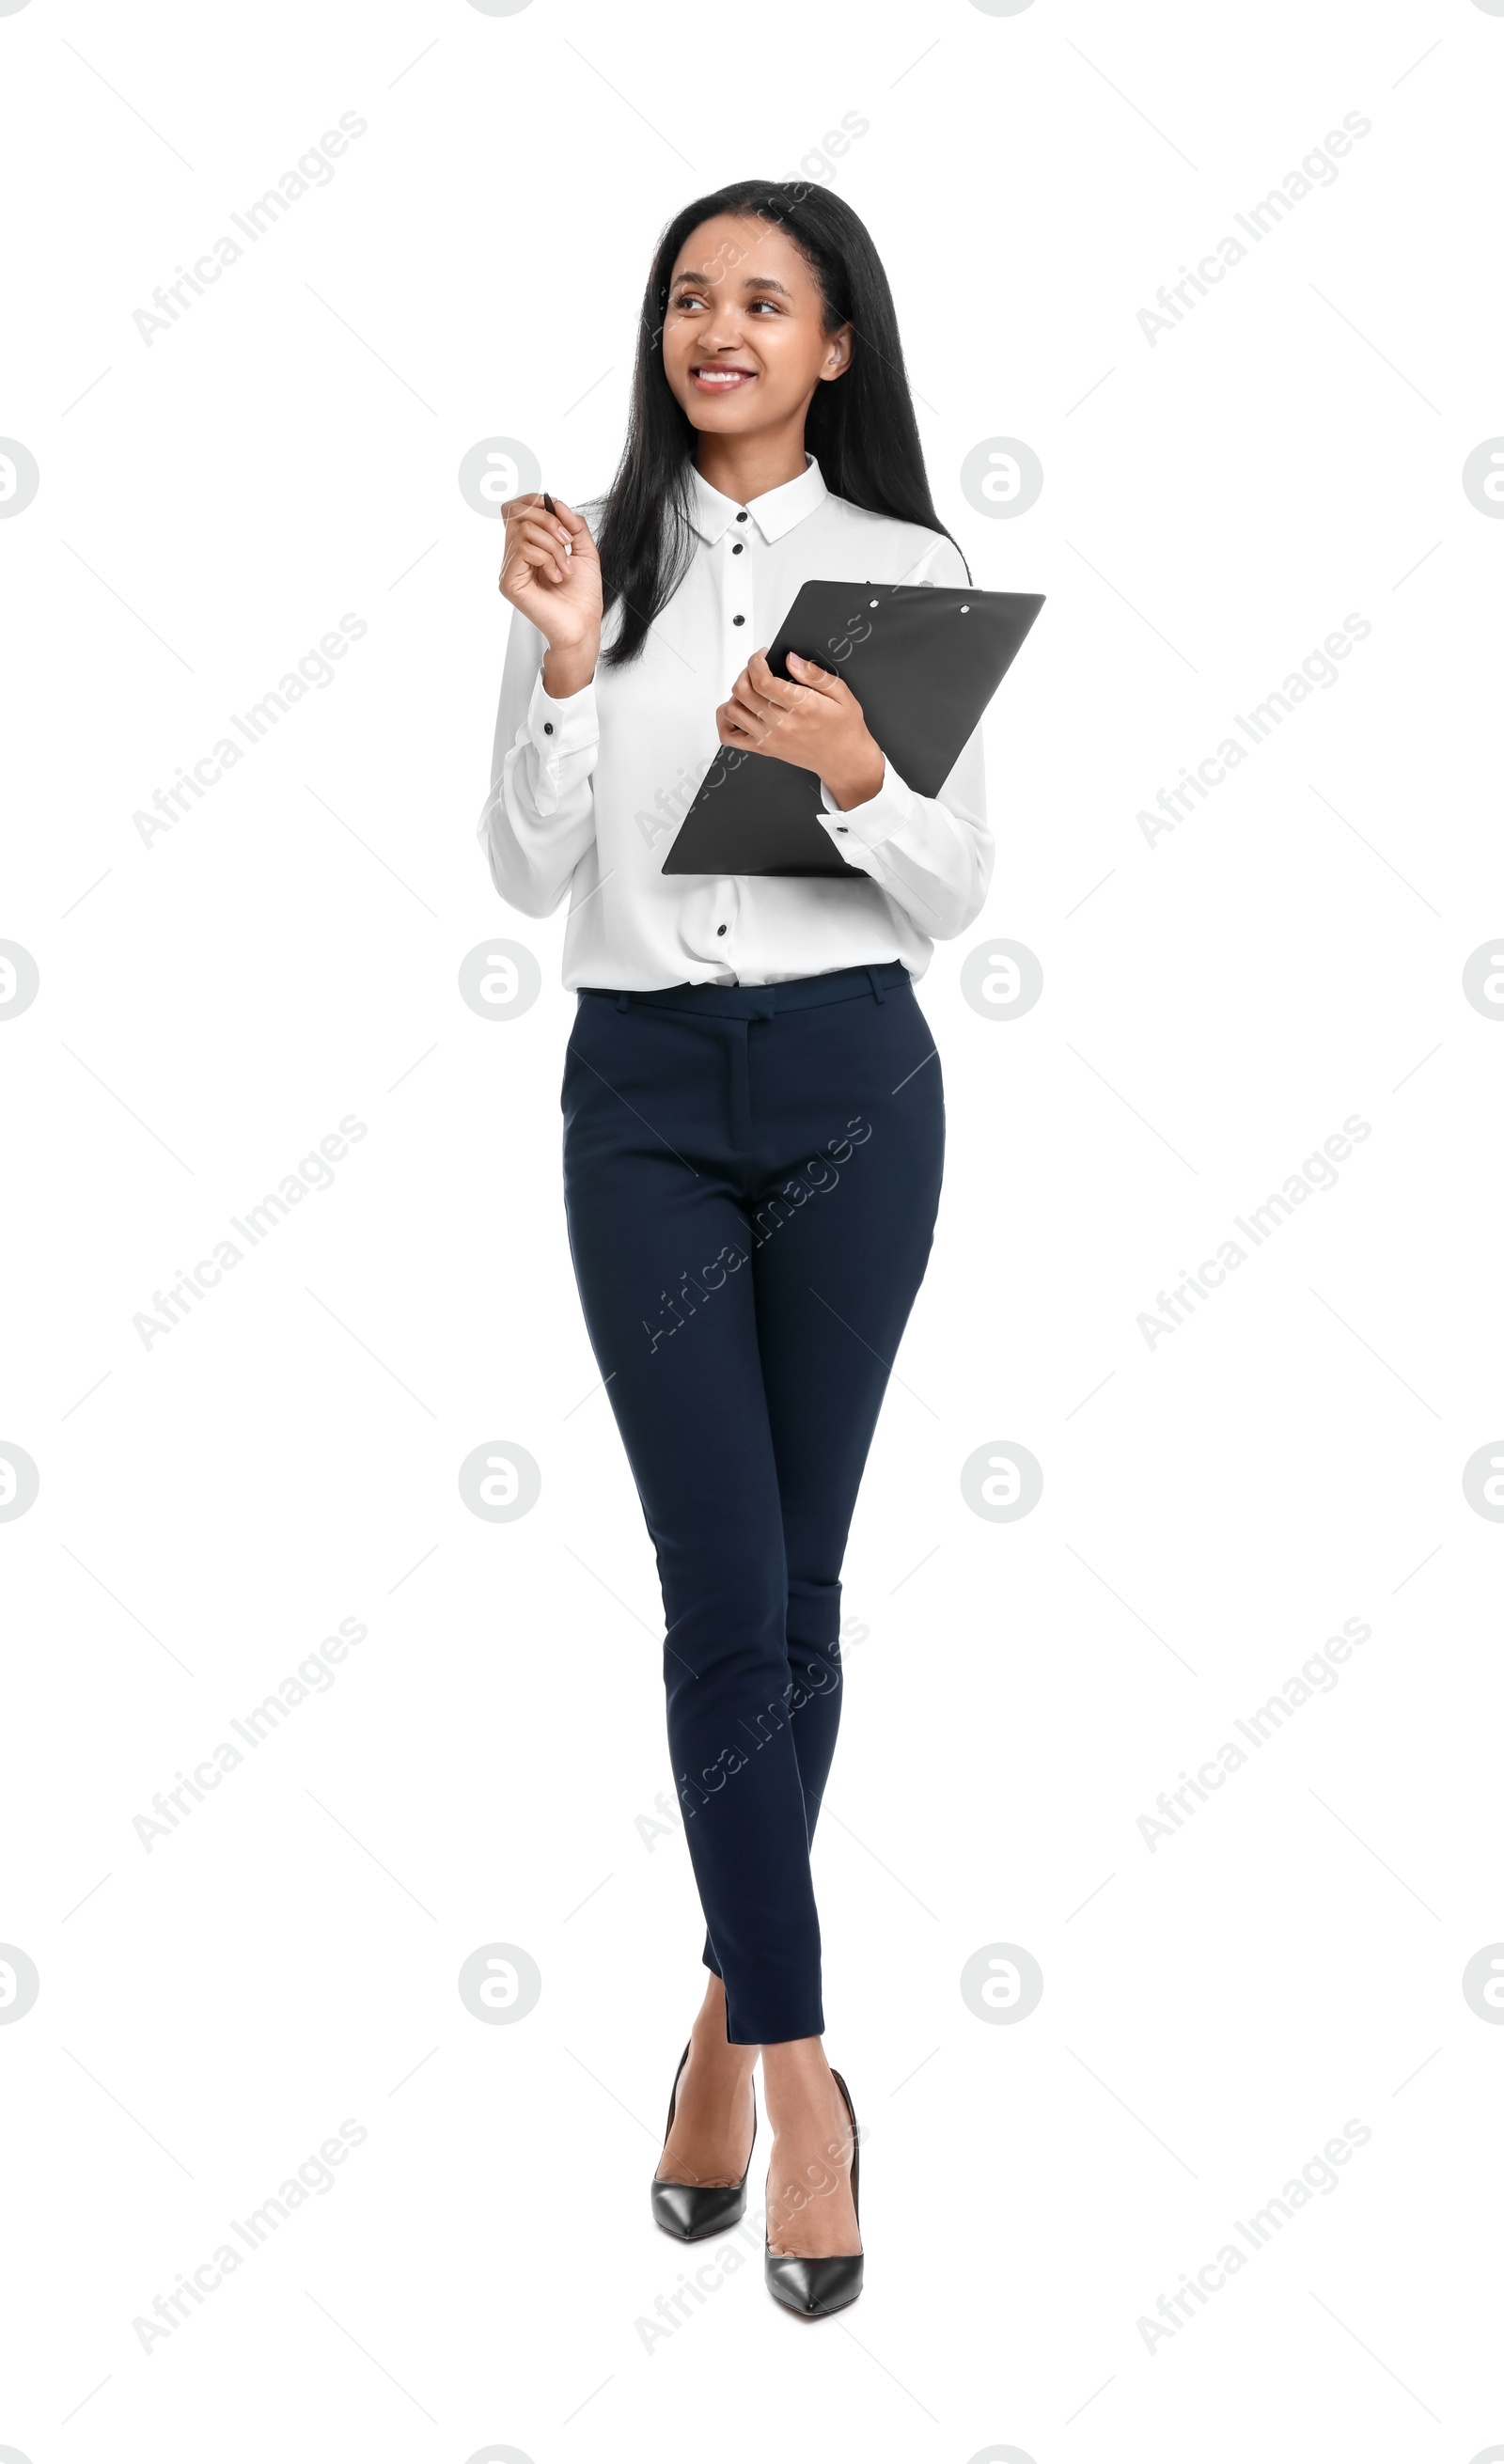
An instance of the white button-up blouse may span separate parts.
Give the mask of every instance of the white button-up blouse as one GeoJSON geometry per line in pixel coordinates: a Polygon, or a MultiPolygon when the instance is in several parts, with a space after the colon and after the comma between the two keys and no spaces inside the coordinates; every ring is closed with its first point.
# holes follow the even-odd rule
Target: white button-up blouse
{"type": "MultiPolygon", "coordinates": [[[[972,735],[937,798],[920,797],[886,764],[874,797],[842,813],[823,786],[817,818],[861,879],[665,876],[661,867],[708,767],[720,751],[714,716],[753,649],[770,642],[805,580],[820,579],[964,585],[968,578],[955,545],[928,530],[861,510],[828,493],[813,456],[801,475],[740,507],[692,473],[693,562],[648,631],[640,657],[619,670],[601,662],[592,682],[566,699],[552,699],[540,681],[545,637],[513,609],[501,688],[491,782],[478,828],[500,896],[526,914],[545,917],[571,892],[563,953],[563,984],[643,991],[689,982],[756,985],[893,959],[923,976],[936,940],[959,935],[980,913],[991,877],[994,847],[985,821],[981,728],[972,735]]],[[[616,610],[607,613],[601,647],[615,637],[616,610]]],[[[583,508],[595,534],[601,508],[583,508]]]]}

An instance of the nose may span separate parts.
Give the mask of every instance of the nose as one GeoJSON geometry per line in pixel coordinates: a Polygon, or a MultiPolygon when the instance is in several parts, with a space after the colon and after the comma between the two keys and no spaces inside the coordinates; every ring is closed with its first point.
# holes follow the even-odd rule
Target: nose
{"type": "Polygon", "coordinates": [[[704,346],[707,354],[729,355],[741,348],[742,339],[739,326],[733,317],[723,311],[720,316],[713,319],[704,346]]]}

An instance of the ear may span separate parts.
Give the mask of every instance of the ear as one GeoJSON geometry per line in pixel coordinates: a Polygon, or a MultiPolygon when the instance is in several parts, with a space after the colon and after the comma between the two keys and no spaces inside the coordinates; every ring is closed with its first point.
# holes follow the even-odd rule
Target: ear
{"type": "Polygon", "coordinates": [[[820,371],[820,381],[831,381],[844,373],[851,363],[853,353],[853,328],[847,323],[829,338],[820,371]]]}

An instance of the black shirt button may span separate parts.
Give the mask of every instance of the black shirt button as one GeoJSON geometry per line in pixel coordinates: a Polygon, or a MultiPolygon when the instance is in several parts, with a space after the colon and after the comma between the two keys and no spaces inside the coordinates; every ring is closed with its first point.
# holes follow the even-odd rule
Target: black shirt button
{"type": "Polygon", "coordinates": [[[733,543],[732,548],[732,554],[738,554],[744,552],[744,547],[743,543],[738,541],[733,543]]]}
{"type": "Polygon", "coordinates": [[[728,929],[727,925],[723,924],[717,928],[718,936],[724,936],[728,929]]]}
{"type": "Polygon", "coordinates": [[[738,614],[733,617],[732,621],[734,626],[739,627],[745,623],[745,616],[738,614]]]}
{"type": "Polygon", "coordinates": [[[746,522],[749,517],[748,513],[744,510],[737,512],[736,518],[738,522],[746,522]]]}
{"type": "Polygon", "coordinates": [[[552,722],[544,722],[544,733],[551,737],[555,730],[552,722]]]}
{"type": "Polygon", "coordinates": [[[837,825],[837,834],[848,834],[848,825],[837,825]]]}

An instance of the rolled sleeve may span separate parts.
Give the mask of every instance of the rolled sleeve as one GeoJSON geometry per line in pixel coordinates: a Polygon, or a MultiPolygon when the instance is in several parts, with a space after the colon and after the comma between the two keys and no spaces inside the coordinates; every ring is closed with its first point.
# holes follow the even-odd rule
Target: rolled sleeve
{"type": "Polygon", "coordinates": [[[599,722],[593,681],[564,699],[556,699],[545,691],[540,668],[515,750],[528,745],[536,758],[531,767],[534,797],[539,815],[552,815],[567,798],[572,787],[592,769],[599,739],[599,722]]]}
{"type": "Polygon", "coordinates": [[[883,781],[873,796],[861,803],[842,811],[835,804],[828,786],[821,781],[822,812],[817,817],[839,851],[849,861],[855,851],[850,846],[851,839],[869,849],[877,847],[913,821],[920,799],[896,773],[884,754],[883,781]]]}
{"type": "Polygon", "coordinates": [[[985,900],[993,864],[993,843],[986,823],[981,728],[969,740],[937,798],[923,797],[901,778],[885,756],[883,781],[874,797],[842,812],[836,808],[827,787],[821,782],[823,811],[817,815],[838,853],[857,869],[867,873],[918,928],[934,940],[952,938],[973,922],[985,900]]]}
{"type": "Polygon", "coordinates": [[[568,891],[575,869],[592,847],[595,835],[593,775],[599,753],[599,724],[594,682],[562,700],[547,694],[542,680],[544,638],[514,611],[508,640],[493,744],[491,786],[478,822],[478,831],[498,893],[520,912],[539,917],[551,913],[568,891]]]}

